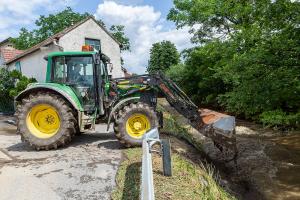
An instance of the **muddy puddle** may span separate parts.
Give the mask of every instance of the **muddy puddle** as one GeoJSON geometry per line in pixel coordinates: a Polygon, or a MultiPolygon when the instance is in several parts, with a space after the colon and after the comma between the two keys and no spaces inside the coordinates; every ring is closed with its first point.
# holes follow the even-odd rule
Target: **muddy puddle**
{"type": "Polygon", "coordinates": [[[242,121],[238,121],[236,130],[237,132],[237,142],[239,154],[237,160],[237,165],[233,162],[222,162],[222,156],[219,151],[215,148],[211,142],[207,140],[203,143],[204,149],[206,153],[213,163],[220,171],[225,179],[229,181],[229,187],[236,195],[238,199],[276,199],[296,200],[300,199],[300,132],[293,131],[288,133],[266,129],[259,125],[253,123],[242,121]]]}

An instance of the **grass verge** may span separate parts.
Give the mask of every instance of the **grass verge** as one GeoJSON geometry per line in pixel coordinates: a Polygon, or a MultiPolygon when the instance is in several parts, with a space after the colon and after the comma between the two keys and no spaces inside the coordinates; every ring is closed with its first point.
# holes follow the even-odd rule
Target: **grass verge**
{"type": "MultiPolygon", "coordinates": [[[[173,152],[172,157],[173,177],[166,177],[162,175],[162,164],[161,157],[157,155],[153,155],[153,167],[154,177],[155,195],[156,199],[193,200],[193,199],[210,200],[214,200],[216,199],[221,200],[234,199],[218,185],[213,168],[206,166],[202,164],[198,165],[185,158],[181,155],[173,152]]],[[[116,180],[117,186],[112,195],[112,200],[134,200],[140,198],[141,161],[142,152],[141,148],[124,149],[124,153],[126,158],[122,163],[118,171],[116,180]]]]}

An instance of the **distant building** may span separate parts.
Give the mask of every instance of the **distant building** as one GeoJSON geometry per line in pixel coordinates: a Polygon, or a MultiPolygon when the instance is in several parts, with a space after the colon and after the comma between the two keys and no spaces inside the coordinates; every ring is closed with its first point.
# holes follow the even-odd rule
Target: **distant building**
{"type": "Polygon", "coordinates": [[[28,49],[21,53],[17,51],[12,58],[8,60],[4,60],[5,65],[11,70],[16,69],[21,71],[24,75],[28,77],[32,77],[36,78],[40,82],[44,82],[46,78],[46,67],[47,63],[43,58],[51,52],[60,51],[81,51],[82,45],[90,45],[99,50],[101,47],[101,51],[109,57],[110,57],[113,68],[111,74],[113,78],[124,77],[124,71],[122,70],[121,63],[120,43],[99,23],[92,17],[87,17],[87,18],[75,24],[56,34],[36,45],[28,49]]]}
{"type": "Polygon", "coordinates": [[[15,49],[10,41],[11,38],[8,38],[0,42],[0,67],[3,67],[7,61],[8,61],[14,58],[20,54],[24,52],[23,51],[15,49]]]}

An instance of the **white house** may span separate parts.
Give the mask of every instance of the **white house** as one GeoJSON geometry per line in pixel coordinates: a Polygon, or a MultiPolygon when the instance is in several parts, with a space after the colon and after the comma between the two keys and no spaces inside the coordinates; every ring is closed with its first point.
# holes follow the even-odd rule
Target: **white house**
{"type": "Polygon", "coordinates": [[[9,70],[17,69],[21,71],[24,76],[36,78],[38,82],[44,82],[46,78],[46,67],[47,63],[44,59],[44,57],[51,52],[58,51],[81,51],[83,45],[90,45],[99,51],[99,49],[110,58],[113,65],[113,69],[111,74],[113,78],[124,77],[124,72],[121,66],[120,43],[100,24],[92,17],[87,17],[87,18],[54,35],[40,43],[34,46],[6,62],[5,63],[9,70]]]}

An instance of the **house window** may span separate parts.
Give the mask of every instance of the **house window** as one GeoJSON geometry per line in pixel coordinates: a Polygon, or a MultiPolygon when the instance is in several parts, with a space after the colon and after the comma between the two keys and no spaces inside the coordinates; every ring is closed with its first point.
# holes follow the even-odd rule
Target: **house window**
{"type": "Polygon", "coordinates": [[[85,45],[89,45],[93,47],[95,50],[99,51],[101,48],[100,40],[95,39],[91,39],[87,38],[85,40],[85,45]]]}
{"type": "Polygon", "coordinates": [[[21,72],[21,65],[20,61],[17,61],[15,64],[15,69],[20,72],[21,72]]]}

